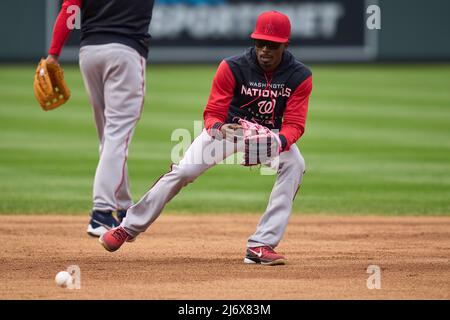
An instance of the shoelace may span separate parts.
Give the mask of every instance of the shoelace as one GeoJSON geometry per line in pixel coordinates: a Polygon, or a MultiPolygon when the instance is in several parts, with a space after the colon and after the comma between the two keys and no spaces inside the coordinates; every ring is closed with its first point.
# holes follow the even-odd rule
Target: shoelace
{"type": "Polygon", "coordinates": [[[276,254],[274,250],[269,246],[265,246],[260,250],[265,251],[268,253],[276,254]]]}
{"type": "Polygon", "coordinates": [[[117,240],[123,242],[127,240],[128,239],[128,235],[125,230],[121,229],[123,228],[118,228],[112,233],[112,237],[113,237],[117,240]]]}
{"type": "Polygon", "coordinates": [[[269,246],[260,246],[262,247],[252,248],[252,250],[256,250],[258,249],[260,250],[261,254],[265,254],[267,253],[278,254],[269,246]]]}

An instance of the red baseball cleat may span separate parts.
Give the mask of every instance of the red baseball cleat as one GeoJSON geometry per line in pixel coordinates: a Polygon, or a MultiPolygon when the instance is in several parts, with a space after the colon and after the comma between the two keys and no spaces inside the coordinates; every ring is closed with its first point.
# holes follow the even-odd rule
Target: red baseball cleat
{"type": "Polygon", "coordinates": [[[259,247],[251,247],[247,248],[246,258],[245,256],[244,262],[248,264],[253,264],[274,265],[283,265],[287,263],[286,259],[281,255],[277,253],[269,246],[261,246],[259,247]]]}
{"type": "Polygon", "coordinates": [[[133,241],[134,239],[120,226],[119,226],[108,231],[101,236],[100,235],[99,241],[107,251],[113,252],[117,250],[122,246],[124,242],[129,241],[133,241]]]}

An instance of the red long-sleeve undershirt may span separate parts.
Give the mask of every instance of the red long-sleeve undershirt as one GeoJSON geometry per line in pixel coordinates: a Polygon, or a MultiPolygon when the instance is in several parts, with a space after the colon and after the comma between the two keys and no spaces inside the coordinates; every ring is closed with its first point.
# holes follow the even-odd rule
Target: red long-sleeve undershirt
{"type": "Polygon", "coordinates": [[[73,12],[68,12],[68,8],[73,5],[77,6],[81,9],[82,0],[64,0],[62,7],[56,20],[54,25],[52,39],[48,54],[59,56],[61,53],[62,49],[70,34],[72,30],[68,28],[67,23],[68,19],[73,15],[73,12]]]}
{"type": "Polygon", "coordinates": [[[203,114],[205,128],[209,130],[217,123],[225,123],[226,121],[229,107],[233,98],[234,91],[236,84],[235,79],[226,61],[222,61],[219,66],[213,80],[209,98],[203,114]]]}
{"type": "Polygon", "coordinates": [[[285,150],[289,149],[291,145],[295,143],[303,134],[305,130],[305,126],[308,109],[309,99],[312,89],[312,76],[307,77],[288,99],[283,116],[283,120],[280,132],[279,134],[284,136],[287,142],[285,150]]]}
{"type": "MultiPolygon", "coordinates": [[[[228,110],[232,100],[236,84],[235,79],[230,68],[226,62],[222,61],[219,66],[213,81],[212,86],[207,104],[203,114],[205,127],[209,131],[216,123],[225,123],[228,115],[228,110]]],[[[283,116],[282,126],[279,134],[285,137],[286,143],[284,150],[289,150],[290,146],[296,142],[304,133],[310,95],[312,90],[312,76],[310,76],[294,91],[288,99],[286,107],[283,116]]]]}

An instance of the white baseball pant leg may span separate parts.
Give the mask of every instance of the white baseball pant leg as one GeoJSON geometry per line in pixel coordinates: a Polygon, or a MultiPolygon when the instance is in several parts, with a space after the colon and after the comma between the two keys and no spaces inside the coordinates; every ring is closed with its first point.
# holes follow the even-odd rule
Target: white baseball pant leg
{"type": "Polygon", "coordinates": [[[227,140],[220,140],[213,139],[204,129],[201,134],[195,139],[186,151],[185,155],[178,165],[172,163],[171,171],[163,175],[143,197],[133,206],[128,210],[126,218],[123,220],[122,225],[127,232],[133,237],[146,230],[159,216],[164,207],[183,187],[192,182],[205,171],[226,158],[235,152],[235,145],[227,140]]]}
{"type": "Polygon", "coordinates": [[[292,209],[293,202],[302,180],[305,170],[305,162],[297,146],[294,143],[289,150],[281,153],[279,159],[279,166],[275,183],[270,196],[268,205],[265,212],[260,220],[255,233],[248,238],[247,247],[254,247],[268,245],[274,248],[279,244],[285,232],[292,209]]]}
{"type": "MultiPolygon", "coordinates": [[[[178,165],[172,165],[171,171],[162,176],[144,196],[133,206],[129,209],[126,217],[122,223],[122,227],[133,237],[144,231],[158,218],[164,207],[183,187],[192,182],[205,171],[237,151],[242,151],[242,145],[237,146],[225,140],[219,141],[212,138],[204,131],[195,139],[178,165]]],[[[304,161],[296,145],[292,145],[289,151],[283,152],[280,156],[280,165],[276,182],[271,194],[266,212],[262,217],[255,234],[248,239],[248,246],[268,245],[275,247],[280,241],[285,231],[292,208],[292,204],[300,183],[305,168],[304,161]]]]}
{"type": "Polygon", "coordinates": [[[95,176],[93,190],[93,210],[107,210],[128,209],[133,203],[129,188],[129,182],[127,166],[128,148],[132,138],[135,127],[141,115],[145,96],[145,59],[135,50],[125,45],[113,43],[112,44],[84,46],[80,50],[80,68],[93,110],[100,146],[100,156],[95,176]]]}

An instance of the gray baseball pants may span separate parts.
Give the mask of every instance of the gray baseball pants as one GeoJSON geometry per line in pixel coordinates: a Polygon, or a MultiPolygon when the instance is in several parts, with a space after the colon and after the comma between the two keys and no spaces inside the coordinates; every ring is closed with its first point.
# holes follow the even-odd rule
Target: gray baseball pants
{"type": "Polygon", "coordinates": [[[79,57],[80,68],[92,107],[100,145],[99,150],[100,155],[93,186],[93,210],[111,210],[128,209],[133,203],[129,189],[129,183],[127,166],[128,148],[132,138],[135,127],[141,115],[145,96],[145,71],[146,61],[135,49],[122,44],[113,43],[102,45],[91,45],[81,47],[79,57]]]}
{"type": "MultiPolygon", "coordinates": [[[[157,219],[164,207],[183,187],[192,182],[205,171],[237,151],[242,151],[242,145],[237,147],[232,143],[225,140],[220,141],[212,138],[204,129],[201,134],[196,138],[187,150],[183,158],[178,165],[172,165],[171,171],[162,176],[144,196],[133,206],[128,210],[126,218],[122,221],[122,227],[133,237],[144,231],[157,219]]],[[[269,245],[274,248],[279,244],[285,232],[292,209],[293,200],[301,182],[305,169],[305,162],[297,146],[293,144],[289,151],[282,152],[279,159],[279,167],[277,173],[277,178],[271,194],[267,208],[260,220],[255,233],[248,238],[247,246],[252,247],[264,245],[269,245]]]]}

